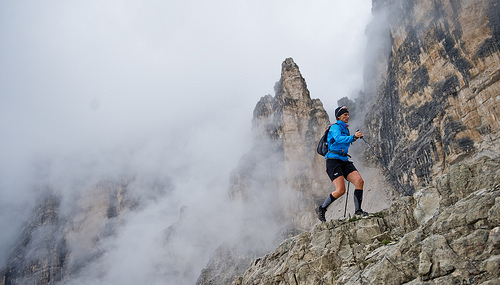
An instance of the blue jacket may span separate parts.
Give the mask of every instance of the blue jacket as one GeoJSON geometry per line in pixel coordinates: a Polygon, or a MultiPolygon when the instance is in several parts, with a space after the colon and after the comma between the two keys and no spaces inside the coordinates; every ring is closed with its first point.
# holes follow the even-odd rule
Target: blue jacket
{"type": "Polygon", "coordinates": [[[337,159],[345,161],[349,160],[347,155],[350,144],[355,140],[354,135],[350,135],[350,133],[345,122],[338,120],[336,124],[332,125],[328,134],[327,139],[329,147],[329,152],[325,156],[326,159],[337,159]],[[330,142],[334,139],[333,143],[330,142]]]}

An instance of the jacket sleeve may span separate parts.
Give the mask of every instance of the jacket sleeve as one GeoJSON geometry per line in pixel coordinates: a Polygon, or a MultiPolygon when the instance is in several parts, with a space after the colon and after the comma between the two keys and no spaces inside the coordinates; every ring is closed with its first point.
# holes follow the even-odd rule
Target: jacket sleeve
{"type": "Polygon", "coordinates": [[[340,143],[350,143],[354,141],[354,136],[352,135],[347,136],[342,134],[341,131],[341,127],[338,125],[334,125],[333,127],[332,125],[331,132],[330,130],[333,139],[335,139],[335,142],[340,143]]]}

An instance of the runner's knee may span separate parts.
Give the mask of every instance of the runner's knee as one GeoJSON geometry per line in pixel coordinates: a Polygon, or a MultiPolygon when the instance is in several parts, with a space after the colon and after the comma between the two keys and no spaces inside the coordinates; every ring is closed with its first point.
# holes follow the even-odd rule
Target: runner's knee
{"type": "Polygon", "coordinates": [[[336,191],[339,196],[337,197],[339,197],[345,194],[346,189],[344,188],[346,187],[343,187],[336,190],[336,191]]]}
{"type": "Polygon", "coordinates": [[[349,178],[353,180],[350,180],[356,188],[357,189],[363,189],[364,183],[364,181],[360,175],[359,174],[352,177],[352,176],[349,178]]]}
{"type": "Polygon", "coordinates": [[[358,181],[357,181],[356,185],[355,185],[357,189],[363,189],[364,183],[364,181],[361,176],[360,176],[358,181]]]}
{"type": "Polygon", "coordinates": [[[336,191],[332,192],[332,196],[335,196],[333,197],[338,198],[345,194],[346,188],[345,190],[345,185],[344,185],[338,184],[340,185],[335,185],[335,190],[336,191]]]}

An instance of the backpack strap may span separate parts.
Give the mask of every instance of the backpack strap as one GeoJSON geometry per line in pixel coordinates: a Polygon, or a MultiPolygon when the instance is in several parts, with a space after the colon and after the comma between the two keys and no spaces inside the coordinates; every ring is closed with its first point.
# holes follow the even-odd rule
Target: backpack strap
{"type": "MultiPolygon", "coordinates": [[[[328,151],[329,149],[328,153],[333,153],[343,157],[347,157],[351,158],[351,156],[349,154],[345,153],[338,152],[334,151],[330,151],[329,148],[330,144],[334,142],[334,140],[332,137],[332,142],[327,142],[328,144],[328,151]]],[[[335,123],[329,126],[328,131],[329,133],[330,129],[333,125],[337,125],[339,124],[335,123]]]]}
{"type": "MultiPolygon", "coordinates": [[[[325,138],[327,140],[328,148],[330,144],[334,142],[334,140],[333,137],[331,141],[328,141],[327,136],[326,134],[325,138]]],[[[326,133],[327,134],[329,133],[331,128],[333,125],[337,125],[337,123],[333,123],[335,124],[331,124],[328,128],[326,133]]]]}

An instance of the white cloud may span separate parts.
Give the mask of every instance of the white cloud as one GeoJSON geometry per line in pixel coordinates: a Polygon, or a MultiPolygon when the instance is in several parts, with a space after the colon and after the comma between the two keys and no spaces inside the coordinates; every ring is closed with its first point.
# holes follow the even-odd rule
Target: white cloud
{"type": "MultiPolygon", "coordinates": [[[[13,243],[19,226],[29,205],[33,205],[33,190],[43,173],[45,182],[64,185],[62,192],[75,190],[68,186],[92,178],[115,177],[136,172],[143,181],[172,173],[176,184],[175,203],[205,203],[201,211],[211,212],[222,206],[227,190],[214,185],[224,185],[230,171],[250,146],[249,135],[253,110],[260,97],[274,93],[274,84],[279,80],[282,61],[289,56],[294,58],[307,82],[312,98],[321,98],[327,110],[334,110],[338,99],[361,87],[365,41],[364,30],[370,18],[371,0],[337,1],[233,1],[225,0],[203,1],[68,1],[56,0],[42,1],[0,1],[0,138],[0,227],[4,229],[0,239],[0,256],[4,256],[13,243]]],[[[159,206],[130,219],[121,233],[143,226],[152,236],[144,237],[145,241],[154,237],[154,230],[167,226],[156,216],[147,225],[145,215],[159,215],[159,206]]],[[[109,251],[109,258],[121,258],[135,241],[123,239],[116,242],[116,251],[109,251]]],[[[126,269],[115,262],[109,276],[126,269]]],[[[153,250],[144,246],[145,254],[153,250]]]]}

